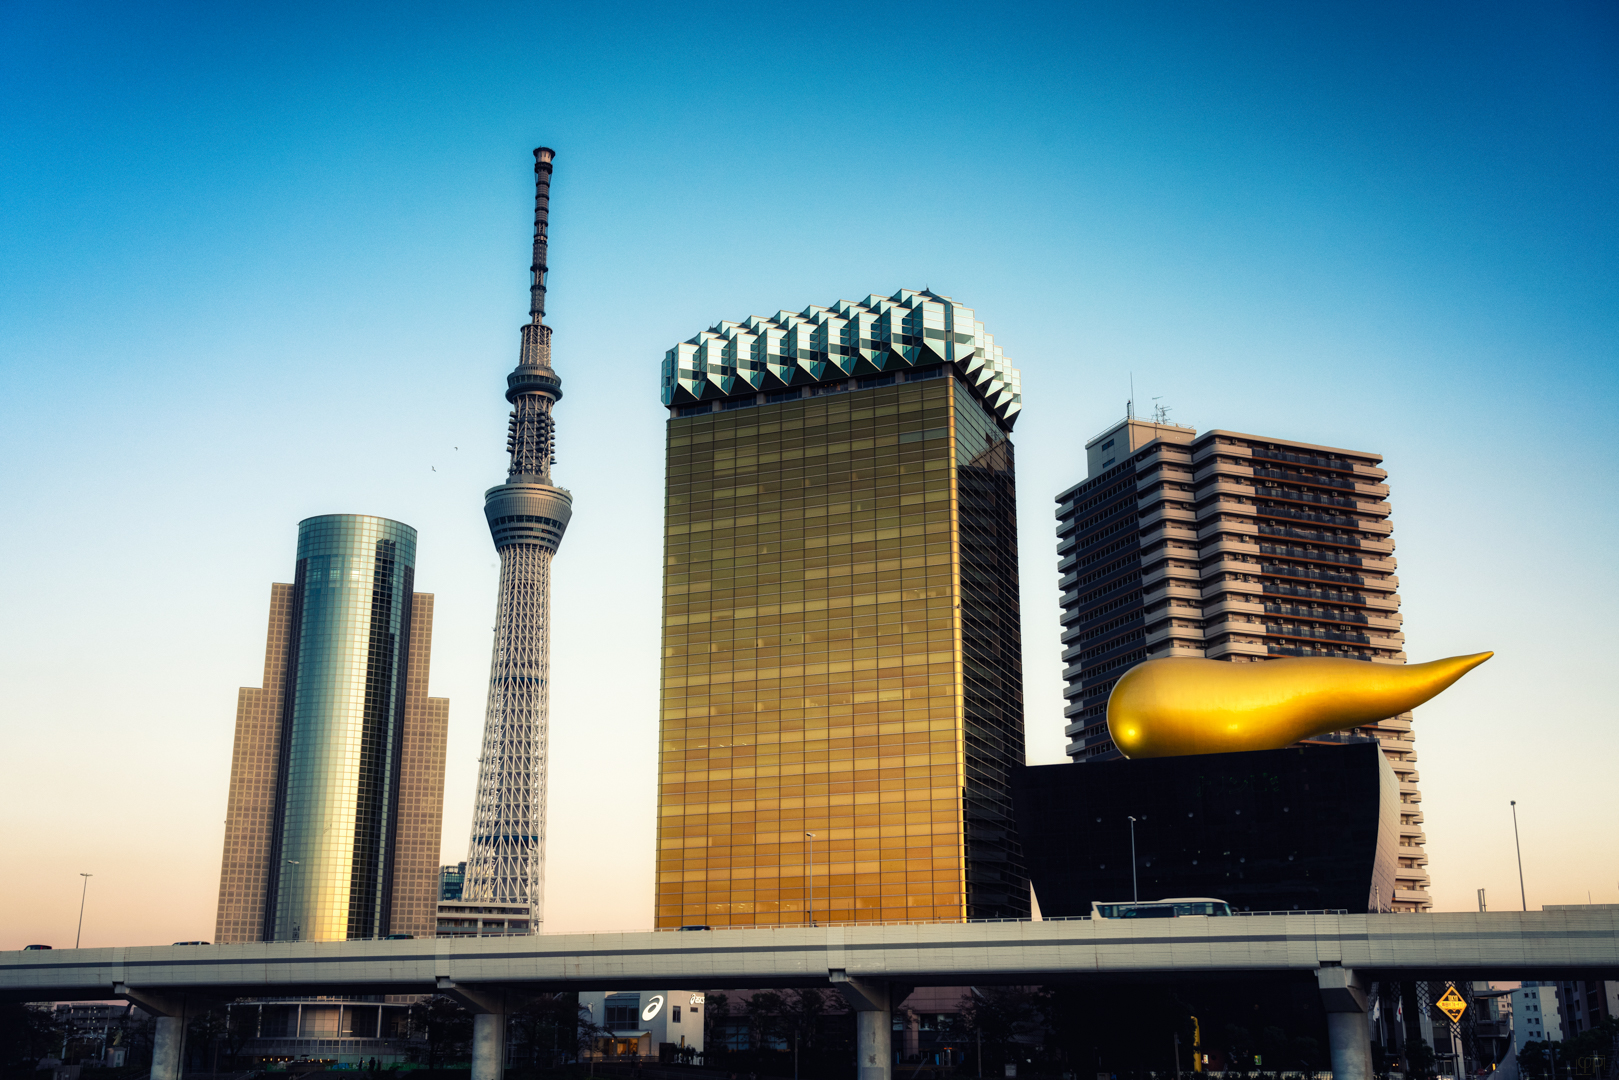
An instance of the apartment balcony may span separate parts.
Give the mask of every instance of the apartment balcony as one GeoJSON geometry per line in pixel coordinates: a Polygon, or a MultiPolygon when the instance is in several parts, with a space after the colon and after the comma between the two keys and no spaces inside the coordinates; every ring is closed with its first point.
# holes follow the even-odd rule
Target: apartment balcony
{"type": "Polygon", "coordinates": [[[1234,554],[1256,559],[1262,554],[1257,542],[1243,537],[1223,537],[1210,542],[1205,542],[1199,549],[1199,558],[1204,559],[1227,554],[1234,554]]]}
{"type": "MultiPolygon", "coordinates": [[[[1166,562],[1160,564],[1142,575],[1143,590],[1165,580],[1190,583],[1194,587],[1199,578],[1199,570],[1194,566],[1177,566],[1166,562]]],[[[1195,559],[1195,554],[1188,552],[1186,558],[1195,559]]]]}
{"type": "Polygon", "coordinates": [[[1385,484],[1379,483],[1371,483],[1358,477],[1353,481],[1354,489],[1357,495],[1374,498],[1380,500],[1386,501],[1390,491],[1389,487],[1385,484]]]}
{"type": "Polygon", "coordinates": [[[1256,489],[1252,484],[1228,479],[1222,473],[1212,481],[1197,485],[1195,495],[1199,501],[1215,497],[1254,499],[1256,489]]]}
{"type": "Polygon", "coordinates": [[[1394,541],[1389,537],[1381,538],[1363,537],[1359,539],[1358,547],[1364,552],[1372,554],[1389,555],[1395,550],[1394,541]]]}
{"type": "Polygon", "coordinates": [[[1240,656],[1263,659],[1268,656],[1267,647],[1261,642],[1236,641],[1229,639],[1210,645],[1205,645],[1204,654],[1208,659],[1222,659],[1233,656],[1240,656]]]}
{"type": "Polygon", "coordinates": [[[1205,620],[1221,616],[1236,615],[1252,616],[1256,622],[1262,622],[1265,606],[1259,602],[1228,594],[1225,598],[1217,600],[1211,604],[1205,602],[1202,613],[1205,620]]]}
{"type": "Polygon", "coordinates": [[[1207,520],[1208,514],[1199,520],[1203,523],[1198,526],[1198,537],[1202,539],[1219,534],[1253,536],[1258,535],[1258,527],[1254,519],[1232,519],[1226,516],[1224,520],[1207,520]]]}
{"type": "Polygon", "coordinates": [[[1162,542],[1175,541],[1181,545],[1176,551],[1188,558],[1198,558],[1198,549],[1195,533],[1189,528],[1176,522],[1167,522],[1143,532],[1138,540],[1144,557],[1161,557],[1161,553],[1154,553],[1150,556],[1145,551],[1162,542]]]}
{"type": "Polygon", "coordinates": [[[1144,459],[1136,463],[1138,471],[1160,463],[1172,464],[1185,467],[1189,470],[1192,464],[1192,458],[1190,452],[1179,447],[1175,444],[1162,444],[1144,459]]]}
{"type": "Polygon", "coordinates": [[[1147,631],[1144,639],[1149,646],[1171,637],[1190,643],[1195,643],[1200,649],[1203,636],[1201,620],[1195,617],[1195,613],[1188,613],[1184,615],[1173,615],[1166,621],[1147,631]],[[1196,621],[1201,625],[1195,626],[1174,625],[1178,621],[1183,623],[1196,621]]]}
{"type": "Polygon", "coordinates": [[[1139,527],[1143,530],[1162,521],[1172,521],[1185,524],[1188,528],[1195,529],[1195,512],[1189,509],[1184,509],[1177,504],[1173,505],[1159,503],[1143,513],[1138,517],[1139,527]]]}
{"type": "Polygon", "coordinates": [[[1398,564],[1396,559],[1391,556],[1384,557],[1368,555],[1362,557],[1362,569],[1387,573],[1393,573],[1397,568],[1398,564]]]}
{"type": "Polygon", "coordinates": [[[1195,586],[1175,579],[1166,579],[1156,588],[1143,593],[1143,603],[1145,607],[1151,607],[1159,603],[1168,602],[1173,610],[1179,611],[1184,617],[1201,619],[1201,598],[1195,586]]]}
{"type": "MultiPolygon", "coordinates": [[[[1214,562],[1204,565],[1203,570],[1204,576],[1220,572],[1249,575],[1256,575],[1262,572],[1262,565],[1258,558],[1245,558],[1228,551],[1214,562]]],[[[1227,588],[1245,583],[1221,582],[1218,587],[1227,588]]]]}
{"type": "Polygon", "coordinates": [[[1193,483],[1193,473],[1189,463],[1178,462],[1168,459],[1160,459],[1164,462],[1161,468],[1153,468],[1153,460],[1160,460],[1155,454],[1154,459],[1138,464],[1136,476],[1138,491],[1144,490],[1164,481],[1187,483],[1193,483]],[[1142,475],[1149,470],[1151,475],[1142,475]]]}
{"type": "Polygon", "coordinates": [[[1185,658],[1205,658],[1205,652],[1202,646],[1195,646],[1172,639],[1155,646],[1149,645],[1147,649],[1147,659],[1185,658]]]}
{"type": "Polygon", "coordinates": [[[1217,454],[1222,454],[1229,457],[1238,457],[1246,459],[1251,456],[1246,447],[1230,446],[1216,442],[1210,442],[1200,447],[1193,458],[1194,463],[1205,461],[1217,454]]]}
{"type": "Polygon", "coordinates": [[[1194,464],[1194,482],[1201,485],[1205,480],[1216,475],[1248,478],[1252,478],[1255,472],[1250,465],[1214,461],[1201,464],[1194,464]]]}

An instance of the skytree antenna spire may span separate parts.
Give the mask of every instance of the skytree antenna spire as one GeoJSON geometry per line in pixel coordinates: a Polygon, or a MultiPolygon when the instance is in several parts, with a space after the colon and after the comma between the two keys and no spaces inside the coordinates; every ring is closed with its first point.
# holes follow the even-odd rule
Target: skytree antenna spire
{"type": "Polygon", "coordinates": [[[522,327],[519,366],[508,376],[506,397],[513,407],[509,418],[507,447],[511,456],[506,482],[485,492],[485,515],[502,564],[486,717],[463,898],[529,906],[531,932],[538,932],[543,922],[545,826],[548,736],[550,566],[571,516],[571,494],[550,482],[555,443],[552,410],[562,396],[560,380],[551,367],[551,328],[544,323],[547,264],[549,196],[554,151],[544,147],[535,149],[536,195],[529,323],[522,327]]]}

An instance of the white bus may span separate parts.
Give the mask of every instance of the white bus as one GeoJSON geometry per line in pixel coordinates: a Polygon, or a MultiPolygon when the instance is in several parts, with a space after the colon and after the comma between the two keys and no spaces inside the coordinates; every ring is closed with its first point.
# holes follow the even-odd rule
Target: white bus
{"type": "Polygon", "coordinates": [[[1189,916],[1231,916],[1232,912],[1229,904],[1221,899],[1188,897],[1184,898],[1169,898],[1151,901],[1105,902],[1092,901],[1092,917],[1106,919],[1170,918],[1189,916]]]}

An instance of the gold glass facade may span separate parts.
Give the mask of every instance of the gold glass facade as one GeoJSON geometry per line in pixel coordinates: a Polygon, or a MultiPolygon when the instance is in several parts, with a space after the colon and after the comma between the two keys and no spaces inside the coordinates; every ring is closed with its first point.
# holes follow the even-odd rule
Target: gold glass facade
{"type": "Polygon", "coordinates": [[[1012,449],[1001,426],[947,365],[891,385],[860,389],[673,419],[668,424],[665,575],[656,918],[659,927],[1027,916],[1028,891],[1010,834],[1006,770],[1024,761],[1012,449]]]}

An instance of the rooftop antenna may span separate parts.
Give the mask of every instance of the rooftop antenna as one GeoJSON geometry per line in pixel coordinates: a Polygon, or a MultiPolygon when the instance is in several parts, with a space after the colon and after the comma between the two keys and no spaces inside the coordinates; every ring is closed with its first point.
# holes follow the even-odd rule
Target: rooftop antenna
{"type": "Polygon", "coordinates": [[[1133,400],[1134,396],[1133,385],[1133,372],[1129,375],[1130,383],[1130,394],[1127,403],[1127,420],[1133,420],[1133,400]]]}
{"type": "MultiPolygon", "coordinates": [[[[1169,406],[1155,404],[1153,408],[1155,423],[1162,424],[1168,424],[1167,418],[1171,410],[1169,406]]],[[[1161,400],[1161,396],[1154,396],[1152,399],[1155,403],[1161,400]]]]}

